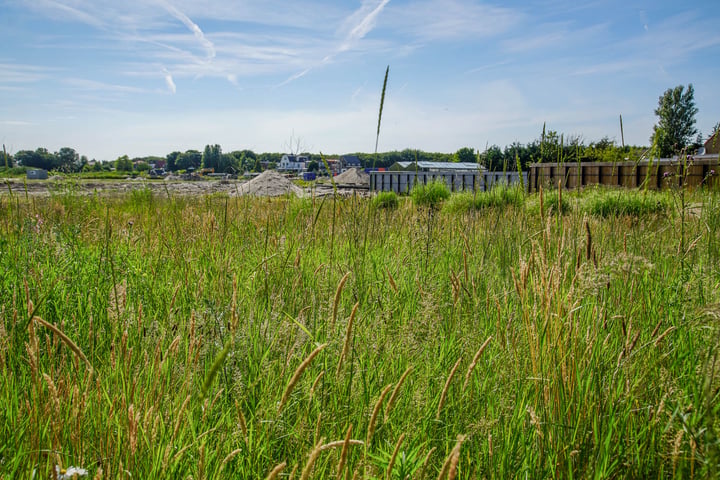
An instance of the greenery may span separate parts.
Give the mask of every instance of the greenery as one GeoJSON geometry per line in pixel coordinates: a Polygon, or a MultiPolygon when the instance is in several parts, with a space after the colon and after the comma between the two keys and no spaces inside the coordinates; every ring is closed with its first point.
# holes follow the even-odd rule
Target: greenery
{"type": "MultiPolygon", "coordinates": [[[[145,188],[121,197],[84,196],[69,189],[42,198],[9,191],[0,194],[0,473],[3,478],[52,478],[55,465],[84,467],[90,478],[265,478],[276,465],[307,478],[369,478],[474,478],[717,478],[720,469],[719,416],[720,195],[715,191],[688,192],[688,214],[673,205],[662,214],[589,216],[580,208],[553,219],[514,205],[455,214],[444,210],[434,214],[435,229],[425,229],[426,210],[406,201],[380,215],[363,198],[289,199],[154,196],[145,188]],[[428,234],[432,248],[420,255],[418,244],[428,234]]],[[[625,196],[626,191],[590,191],[571,197],[578,205],[596,196],[625,196]]]]}
{"type": "Polygon", "coordinates": [[[653,132],[650,141],[657,151],[657,156],[667,158],[684,151],[692,142],[694,136],[699,132],[695,126],[696,121],[695,116],[698,111],[694,99],[694,90],[692,84],[689,84],[686,90],[683,84],[667,90],[660,96],[655,114],[659,117],[658,122],[653,128],[653,132]]]}
{"type": "Polygon", "coordinates": [[[592,214],[603,217],[616,216],[632,216],[639,217],[652,214],[657,214],[666,212],[670,206],[670,202],[667,195],[658,192],[654,192],[645,190],[641,191],[627,191],[619,190],[614,192],[597,189],[593,189],[587,193],[585,201],[587,211],[592,214]]]}
{"type": "Polygon", "coordinates": [[[433,209],[439,207],[441,203],[449,198],[451,193],[447,185],[443,179],[439,179],[428,182],[427,184],[420,183],[416,183],[410,192],[410,196],[415,204],[419,206],[426,206],[433,209]]]}
{"type": "Polygon", "coordinates": [[[389,209],[393,209],[398,207],[399,203],[398,196],[395,192],[391,191],[385,191],[379,192],[373,197],[372,203],[376,208],[389,209]]]}

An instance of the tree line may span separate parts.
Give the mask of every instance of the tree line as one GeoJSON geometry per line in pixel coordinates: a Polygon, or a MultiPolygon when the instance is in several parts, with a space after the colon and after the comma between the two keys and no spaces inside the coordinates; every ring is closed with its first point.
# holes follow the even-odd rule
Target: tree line
{"type": "MultiPolygon", "coordinates": [[[[682,85],[666,90],[659,98],[655,112],[659,121],[653,128],[649,147],[618,145],[615,140],[607,137],[587,143],[579,136],[568,136],[543,126],[540,137],[526,144],[515,142],[502,148],[497,145],[487,146],[482,151],[466,146],[453,153],[441,153],[410,149],[373,154],[360,152],[354,153],[364,168],[386,168],[397,162],[432,161],[451,162],[477,162],[491,171],[528,170],[530,163],[563,162],[602,162],[637,161],[645,157],[661,158],[684,153],[693,154],[703,145],[703,136],[695,126],[698,109],[695,104],[693,87],[691,83],[687,88],[682,85]]],[[[157,156],[130,158],[125,154],[113,161],[90,161],[70,147],[64,147],[53,153],[44,148],[17,151],[14,155],[4,154],[4,167],[21,166],[66,172],[115,170],[128,172],[149,170],[157,165],[171,172],[206,169],[221,173],[259,172],[266,168],[274,168],[281,160],[283,153],[257,153],[247,149],[224,153],[220,145],[205,145],[204,150],[173,151],[164,157],[157,156]]],[[[323,156],[319,154],[303,153],[313,165],[323,164],[323,156]]],[[[714,126],[711,136],[720,129],[719,123],[714,126]]],[[[338,158],[340,155],[329,155],[324,158],[338,158]]]]}

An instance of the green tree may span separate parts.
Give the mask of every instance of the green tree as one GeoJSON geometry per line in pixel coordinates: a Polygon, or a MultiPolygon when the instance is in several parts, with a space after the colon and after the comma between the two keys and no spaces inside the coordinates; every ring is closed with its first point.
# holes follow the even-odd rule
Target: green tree
{"type": "Polygon", "coordinates": [[[150,170],[151,168],[150,164],[144,161],[140,161],[135,164],[134,165],[134,169],[139,172],[146,172],[150,170]]]}
{"type": "Polygon", "coordinates": [[[307,166],[307,170],[311,172],[317,172],[319,169],[319,164],[317,161],[313,160],[309,162],[307,166]]]}
{"type": "Polygon", "coordinates": [[[651,144],[655,146],[657,155],[661,157],[669,157],[680,152],[692,143],[694,137],[698,132],[695,126],[696,121],[695,116],[698,111],[694,101],[694,90],[692,84],[688,84],[687,89],[682,85],[666,90],[664,94],[659,97],[658,107],[654,112],[659,118],[658,122],[653,128],[653,133],[650,139],[651,144]]]}
{"type": "Polygon", "coordinates": [[[131,159],[126,155],[124,155],[115,160],[115,167],[117,171],[124,171],[131,172],[133,169],[133,164],[131,159]]]}
{"type": "Polygon", "coordinates": [[[490,171],[502,171],[504,162],[504,156],[503,152],[498,145],[493,145],[487,149],[481,156],[482,162],[485,167],[490,171]]]}
{"type": "Polygon", "coordinates": [[[222,150],[219,144],[213,145],[206,145],[202,157],[202,162],[203,168],[209,168],[219,172],[221,165],[222,150]]]}
{"type": "Polygon", "coordinates": [[[74,172],[79,170],[80,166],[80,155],[72,148],[68,147],[64,147],[55,153],[56,169],[68,172],[74,172]]]}
{"type": "Polygon", "coordinates": [[[453,162],[474,163],[478,160],[477,159],[474,149],[467,147],[463,147],[456,152],[453,158],[453,162]]]}
{"type": "Polygon", "coordinates": [[[182,153],[178,151],[174,151],[166,155],[166,169],[169,171],[173,171],[177,170],[177,166],[176,163],[178,158],[181,154],[182,153]]]}
{"type": "Polygon", "coordinates": [[[20,164],[27,167],[38,168],[48,170],[55,168],[55,156],[44,148],[39,148],[34,151],[28,150],[21,150],[15,154],[15,160],[20,164]]]}
{"type": "Polygon", "coordinates": [[[177,169],[184,170],[191,168],[197,169],[201,165],[202,159],[202,153],[196,150],[187,150],[187,151],[179,155],[176,161],[176,165],[177,169]]]}

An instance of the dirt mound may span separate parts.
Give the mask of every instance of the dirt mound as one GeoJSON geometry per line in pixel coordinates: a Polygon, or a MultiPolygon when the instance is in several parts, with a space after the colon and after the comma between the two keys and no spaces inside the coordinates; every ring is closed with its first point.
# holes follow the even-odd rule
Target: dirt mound
{"type": "Polygon", "coordinates": [[[364,185],[369,186],[369,175],[360,168],[351,168],[340,174],[335,177],[334,178],[335,183],[339,184],[354,185],[364,185]]]}
{"type": "Polygon", "coordinates": [[[269,197],[281,196],[289,194],[299,196],[303,196],[303,190],[299,187],[295,185],[286,177],[274,171],[268,170],[251,180],[239,186],[238,191],[240,195],[268,196],[269,197]]]}

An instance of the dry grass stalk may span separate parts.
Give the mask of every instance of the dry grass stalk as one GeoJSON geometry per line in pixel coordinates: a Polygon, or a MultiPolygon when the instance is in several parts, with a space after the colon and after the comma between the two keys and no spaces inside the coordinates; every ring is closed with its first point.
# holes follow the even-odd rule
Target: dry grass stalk
{"type": "MultiPolygon", "coordinates": [[[[327,443],[320,446],[320,451],[324,451],[345,446],[346,440],[339,440],[331,442],[327,443]]],[[[347,445],[364,446],[364,442],[361,440],[353,439],[347,439],[347,445]]]]}
{"type": "Polygon", "coordinates": [[[318,443],[320,437],[319,437],[321,425],[322,415],[322,410],[318,415],[317,419],[316,420],[316,424],[314,432],[314,436],[313,438],[315,443],[317,444],[317,441],[318,443]]]}
{"type": "Polygon", "coordinates": [[[266,480],[274,480],[278,478],[279,474],[283,471],[286,466],[286,462],[282,462],[274,467],[268,474],[266,478],[266,480]]]}
{"type": "Polygon", "coordinates": [[[398,288],[394,279],[388,268],[386,266],[386,272],[388,276],[388,280],[390,285],[392,289],[397,296],[398,292],[398,288]]]}
{"type": "Polygon", "coordinates": [[[312,361],[328,344],[322,344],[310,353],[310,355],[299,365],[284,392],[282,396],[281,401],[278,407],[278,413],[280,413],[300,377],[304,371],[309,366],[312,361]]]}
{"type": "Polygon", "coordinates": [[[345,338],[343,348],[339,359],[337,368],[336,375],[339,375],[341,370],[343,361],[346,357],[349,351],[353,324],[356,313],[359,306],[359,301],[354,306],[351,313],[346,330],[345,338]]]}
{"type": "Polygon", "coordinates": [[[462,356],[460,356],[454,365],[449,374],[443,389],[438,406],[436,417],[437,421],[440,419],[441,411],[446,399],[449,388],[452,380],[462,360],[462,356]]]}
{"type": "Polygon", "coordinates": [[[174,439],[176,437],[179,430],[182,419],[186,408],[189,402],[193,395],[188,395],[182,404],[178,412],[175,426],[174,426],[172,438],[174,439]]]}
{"type": "Polygon", "coordinates": [[[352,423],[348,428],[346,435],[344,440],[337,471],[336,479],[341,480],[345,465],[347,461],[347,457],[349,449],[349,444],[352,431],[353,428],[352,423]]]}
{"type": "Polygon", "coordinates": [[[324,370],[319,373],[314,381],[310,390],[310,397],[312,398],[314,395],[320,382],[324,376],[325,372],[325,370],[324,370]]]}
{"type": "Polygon", "coordinates": [[[336,321],[340,298],[345,284],[350,275],[350,272],[347,272],[342,278],[338,284],[334,298],[333,305],[332,319],[331,324],[331,328],[334,328],[336,321]]]}
{"type": "Polygon", "coordinates": [[[392,473],[394,466],[395,461],[400,448],[407,434],[403,433],[399,438],[396,444],[389,462],[386,471],[386,480],[392,480],[392,473]]]}
{"type": "Polygon", "coordinates": [[[247,427],[247,423],[245,418],[241,407],[238,401],[236,399],[235,403],[236,409],[238,416],[238,423],[241,430],[246,444],[248,444],[249,440],[247,427]]]}
{"type": "Polygon", "coordinates": [[[321,451],[321,447],[324,441],[323,437],[316,445],[312,451],[304,468],[301,475],[300,480],[307,480],[310,476],[315,462],[321,451]]]}
{"type": "Polygon", "coordinates": [[[35,316],[33,320],[54,332],[61,340],[64,343],[74,352],[77,358],[85,363],[91,373],[93,372],[93,368],[88,359],[76,344],[56,326],[46,321],[39,317],[35,316]]]}
{"type": "Polygon", "coordinates": [[[435,451],[437,447],[432,447],[428,452],[425,457],[418,471],[419,474],[415,477],[418,478],[424,478],[424,473],[430,458],[435,451]]]}
{"type": "Polygon", "coordinates": [[[471,375],[478,362],[480,357],[492,339],[493,337],[491,334],[487,339],[482,345],[476,353],[471,363],[468,368],[462,390],[464,392],[468,386],[471,375]]]}
{"type": "Polygon", "coordinates": [[[221,463],[220,468],[219,470],[222,471],[227,463],[229,462],[237,455],[243,450],[241,449],[235,449],[226,456],[221,463]]]}
{"type": "Polygon", "coordinates": [[[382,391],[379,398],[374,407],[370,420],[368,427],[366,439],[366,446],[369,447],[373,434],[374,434],[377,417],[382,406],[382,404],[389,391],[393,384],[388,384],[382,391]]]}
{"type": "Polygon", "coordinates": [[[460,449],[462,444],[465,439],[465,435],[458,435],[456,443],[451,452],[446,459],[440,472],[437,479],[440,480],[445,477],[449,480],[451,480],[455,478],[457,474],[457,466],[459,462],[460,449]]]}
{"type": "Polygon", "coordinates": [[[401,388],[406,378],[413,369],[415,367],[409,366],[400,378],[391,395],[386,406],[384,416],[384,421],[387,422],[390,413],[395,404],[401,388]]]}
{"type": "Polygon", "coordinates": [[[663,333],[659,335],[657,339],[655,340],[654,345],[657,347],[666,336],[676,329],[676,327],[674,326],[670,326],[672,327],[667,328],[663,333]]]}

